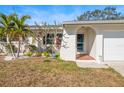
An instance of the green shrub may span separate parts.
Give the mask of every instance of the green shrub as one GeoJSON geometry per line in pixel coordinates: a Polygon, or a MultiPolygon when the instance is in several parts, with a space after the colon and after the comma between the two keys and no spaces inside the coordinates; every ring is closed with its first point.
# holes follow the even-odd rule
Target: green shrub
{"type": "Polygon", "coordinates": [[[30,52],[34,52],[37,51],[37,47],[34,45],[27,45],[26,48],[28,48],[30,52]]]}
{"type": "Polygon", "coordinates": [[[53,49],[52,50],[52,46],[47,46],[46,48],[46,52],[51,53],[52,53],[53,49]]]}
{"type": "Polygon", "coordinates": [[[33,54],[33,52],[28,52],[23,55],[31,57],[33,54]]]}
{"type": "Polygon", "coordinates": [[[55,58],[60,60],[60,54],[58,52],[55,57],[57,57],[55,58]]]}
{"type": "Polygon", "coordinates": [[[50,57],[50,53],[48,52],[44,52],[43,51],[42,56],[49,57],[50,57]]]}
{"type": "Polygon", "coordinates": [[[34,56],[38,57],[43,55],[42,54],[41,52],[37,52],[33,54],[35,55],[34,56]]]}

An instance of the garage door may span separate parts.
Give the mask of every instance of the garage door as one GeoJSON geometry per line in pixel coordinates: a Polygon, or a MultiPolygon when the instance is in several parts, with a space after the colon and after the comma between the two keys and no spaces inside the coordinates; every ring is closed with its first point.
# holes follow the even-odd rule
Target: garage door
{"type": "MultiPolygon", "coordinates": [[[[115,35],[109,38],[106,37],[105,39],[104,37],[104,61],[124,61],[124,38],[121,37],[120,39],[120,36],[116,37],[118,34],[115,34],[115,35]]],[[[108,32],[108,37],[110,36],[108,32]]]]}

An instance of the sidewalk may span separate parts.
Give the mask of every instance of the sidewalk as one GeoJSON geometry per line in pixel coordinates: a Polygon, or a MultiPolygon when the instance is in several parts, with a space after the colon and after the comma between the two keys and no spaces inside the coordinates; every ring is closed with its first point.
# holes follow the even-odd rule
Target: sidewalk
{"type": "Polygon", "coordinates": [[[76,62],[76,63],[78,67],[87,68],[108,68],[108,66],[104,64],[100,64],[95,62],[76,62]]]}

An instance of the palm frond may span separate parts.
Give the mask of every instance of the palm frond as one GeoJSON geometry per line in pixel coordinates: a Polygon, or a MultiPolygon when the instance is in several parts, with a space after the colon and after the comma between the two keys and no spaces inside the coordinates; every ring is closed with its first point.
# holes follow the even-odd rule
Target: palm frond
{"type": "Polygon", "coordinates": [[[5,14],[1,13],[0,14],[0,18],[2,22],[3,20],[3,23],[7,25],[7,16],[5,14]]]}
{"type": "Polygon", "coordinates": [[[24,25],[26,20],[32,18],[28,15],[24,15],[26,16],[22,16],[20,20],[22,25],[24,25]]]}

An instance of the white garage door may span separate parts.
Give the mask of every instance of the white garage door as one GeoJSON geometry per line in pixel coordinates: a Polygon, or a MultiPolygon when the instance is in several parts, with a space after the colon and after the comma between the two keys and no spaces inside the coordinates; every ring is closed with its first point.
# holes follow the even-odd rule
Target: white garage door
{"type": "Polygon", "coordinates": [[[104,61],[124,61],[124,38],[118,38],[120,37],[116,38],[104,38],[104,61]]]}

